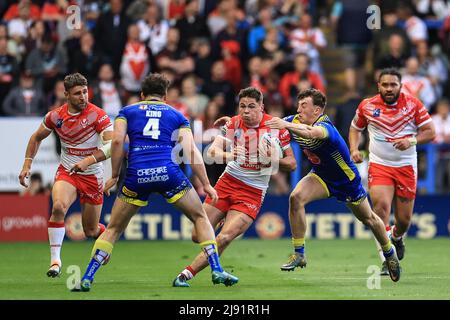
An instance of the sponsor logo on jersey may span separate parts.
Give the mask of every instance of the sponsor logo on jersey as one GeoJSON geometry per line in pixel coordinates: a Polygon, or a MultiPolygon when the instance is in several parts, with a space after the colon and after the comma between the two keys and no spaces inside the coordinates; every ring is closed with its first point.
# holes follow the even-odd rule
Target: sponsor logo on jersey
{"type": "Polygon", "coordinates": [[[100,123],[104,121],[104,120],[108,118],[108,115],[107,114],[103,116],[98,120],[98,123],[100,123]]]}

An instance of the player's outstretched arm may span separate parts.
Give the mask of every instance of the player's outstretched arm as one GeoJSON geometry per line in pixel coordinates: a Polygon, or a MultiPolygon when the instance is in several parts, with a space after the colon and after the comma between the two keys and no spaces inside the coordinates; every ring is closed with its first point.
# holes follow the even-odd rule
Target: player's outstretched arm
{"type": "Polygon", "coordinates": [[[52,131],[45,128],[42,123],[37,130],[30,138],[27,147],[24,161],[22,169],[19,175],[19,181],[22,186],[28,187],[26,180],[30,175],[32,162],[39,148],[41,141],[48,137],[52,131]]]}
{"type": "Polygon", "coordinates": [[[232,119],[228,116],[223,116],[221,117],[215,121],[213,125],[217,127],[225,125],[227,122],[231,120],[232,119]]]}
{"type": "Polygon", "coordinates": [[[286,129],[290,131],[303,138],[314,139],[327,139],[326,129],[322,127],[318,126],[310,126],[303,124],[295,124],[276,117],[275,117],[265,122],[265,124],[272,129],[286,129]]]}
{"type": "Polygon", "coordinates": [[[181,144],[184,154],[186,154],[190,163],[193,172],[199,179],[204,188],[205,192],[209,195],[214,202],[216,202],[218,198],[217,194],[213,187],[212,187],[208,178],[206,170],[202,156],[195,144],[194,141],[191,130],[183,129],[179,131],[178,142],[181,144]]]}

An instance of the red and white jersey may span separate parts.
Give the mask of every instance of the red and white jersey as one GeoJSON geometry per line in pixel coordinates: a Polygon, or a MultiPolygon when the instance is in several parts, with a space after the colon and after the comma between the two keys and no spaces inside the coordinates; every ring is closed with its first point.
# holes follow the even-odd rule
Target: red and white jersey
{"type": "MultiPolygon", "coordinates": [[[[43,121],[44,127],[51,131],[55,130],[59,137],[61,142],[61,164],[65,169],[69,169],[80,160],[93,153],[102,145],[100,134],[103,131],[112,131],[113,129],[109,116],[100,108],[89,102],[85,109],[78,113],[73,114],[69,112],[67,103],[47,113],[43,121]]],[[[103,167],[102,163],[97,163],[91,166],[84,172],[79,172],[79,174],[86,175],[99,174],[103,173],[103,167]]]]}
{"type": "Polygon", "coordinates": [[[245,159],[241,159],[230,161],[227,165],[225,171],[232,176],[248,185],[262,190],[265,192],[268,187],[269,182],[272,171],[270,163],[264,164],[259,161],[259,143],[261,136],[265,133],[269,133],[280,141],[280,145],[283,151],[290,147],[290,135],[288,130],[284,129],[283,130],[271,129],[264,124],[273,117],[265,113],[258,127],[252,128],[248,128],[240,116],[234,116],[222,129],[221,135],[228,141],[233,143],[233,147],[238,146],[245,146],[246,154],[245,159]]]}
{"type": "Polygon", "coordinates": [[[369,161],[387,166],[396,167],[400,167],[410,165],[417,166],[417,155],[415,145],[403,151],[395,149],[393,145],[394,141],[399,139],[416,136],[418,128],[432,121],[430,116],[424,106],[419,100],[412,96],[401,92],[399,98],[394,106],[385,104],[380,95],[365,99],[359,105],[352,123],[353,127],[361,132],[367,126],[370,138],[369,151],[369,161]]]}

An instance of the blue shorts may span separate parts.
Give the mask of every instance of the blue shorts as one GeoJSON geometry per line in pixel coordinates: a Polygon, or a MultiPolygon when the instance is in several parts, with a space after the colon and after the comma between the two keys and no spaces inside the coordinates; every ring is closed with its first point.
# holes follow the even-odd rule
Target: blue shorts
{"type": "Polygon", "coordinates": [[[118,197],[127,202],[139,206],[146,206],[148,203],[148,198],[151,193],[159,193],[165,198],[168,203],[174,203],[186,194],[193,186],[177,164],[165,162],[159,165],[152,164],[153,166],[145,168],[127,168],[127,172],[118,197]]]}
{"type": "Polygon", "coordinates": [[[314,177],[324,186],[328,193],[328,196],[337,198],[338,201],[355,204],[355,205],[360,203],[367,197],[367,193],[363,186],[362,186],[360,177],[358,175],[354,180],[344,183],[337,183],[324,179],[315,173],[311,172],[307,175],[310,175],[314,177]]]}

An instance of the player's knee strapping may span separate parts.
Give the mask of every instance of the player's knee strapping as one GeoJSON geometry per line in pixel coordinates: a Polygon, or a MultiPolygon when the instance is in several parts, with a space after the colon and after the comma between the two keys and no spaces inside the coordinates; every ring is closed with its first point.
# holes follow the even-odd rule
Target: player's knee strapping
{"type": "Polygon", "coordinates": [[[97,239],[95,243],[91,253],[92,258],[96,259],[101,264],[105,263],[112,253],[113,248],[113,244],[107,241],[101,239],[97,239]]]}

